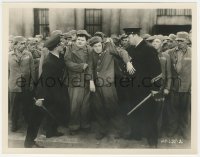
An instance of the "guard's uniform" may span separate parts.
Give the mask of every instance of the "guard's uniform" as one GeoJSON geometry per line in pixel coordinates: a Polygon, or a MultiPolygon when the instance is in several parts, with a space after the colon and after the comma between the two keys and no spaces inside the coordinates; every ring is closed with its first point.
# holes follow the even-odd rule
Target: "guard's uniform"
{"type": "MultiPolygon", "coordinates": [[[[46,108],[39,107],[35,105],[34,106],[30,116],[30,121],[28,125],[26,137],[24,145],[26,146],[24,147],[31,147],[35,145],[35,141],[34,141],[37,136],[38,131],[41,123],[45,115],[47,119],[46,137],[59,136],[63,135],[57,131],[58,124],[59,125],[67,124],[69,115],[67,115],[68,106],[69,102],[68,103],[68,98],[66,95],[66,88],[64,88],[62,80],[65,66],[64,58],[63,55],[56,56],[55,54],[51,53],[49,53],[46,58],[45,62],[42,67],[42,73],[37,84],[36,95],[35,94],[36,99],[44,99],[43,102],[43,106],[46,108]]],[[[61,36],[57,35],[56,36],[52,36],[45,44],[45,45],[48,49],[52,50],[57,46],[60,41],[60,37],[61,36]]]]}
{"type": "MultiPolygon", "coordinates": [[[[129,111],[139,103],[146,97],[150,94],[152,89],[153,90],[158,91],[160,87],[160,83],[159,85],[156,80],[161,76],[161,69],[160,62],[158,58],[156,50],[145,41],[143,39],[135,48],[133,47],[127,51],[132,59],[132,61],[133,65],[136,70],[135,74],[132,78],[132,82],[133,82],[131,90],[129,91],[130,97],[131,98],[130,103],[127,107],[127,112],[129,111]]],[[[132,134],[136,139],[140,139],[142,137],[147,137],[148,143],[151,145],[157,145],[157,126],[156,121],[157,123],[156,110],[156,103],[155,101],[152,97],[146,101],[142,106],[132,113],[128,118],[132,127],[132,134]]]]}

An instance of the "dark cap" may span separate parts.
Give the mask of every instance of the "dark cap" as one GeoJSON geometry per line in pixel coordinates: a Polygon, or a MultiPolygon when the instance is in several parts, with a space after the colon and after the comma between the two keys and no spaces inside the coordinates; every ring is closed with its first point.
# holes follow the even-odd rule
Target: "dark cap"
{"type": "Polygon", "coordinates": [[[102,32],[97,32],[93,35],[96,36],[98,36],[102,38],[102,40],[105,36],[106,35],[102,32]]]}
{"type": "Polygon", "coordinates": [[[102,41],[101,37],[97,36],[92,37],[89,41],[89,44],[92,46],[97,43],[102,42],[102,41]]]}
{"type": "Polygon", "coordinates": [[[123,35],[120,35],[120,40],[124,40],[122,39],[129,37],[125,34],[121,34],[123,35]]]}
{"type": "Polygon", "coordinates": [[[128,35],[133,34],[139,34],[141,29],[142,28],[125,28],[123,29],[125,33],[126,34],[128,35]]]}
{"type": "Polygon", "coordinates": [[[68,32],[71,36],[77,33],[77,31],[76,30],[72,30],[68,32]]]}
{"type": "Polygon", "coordinates": [[[51,36],[53,36],[58,35],[56,34],[62,35],[62,31],[60,30],[55,30],[51,32],[51,36]]]}
{"type": "Polygon", "coordinates": [[[50,51],[54,49],[56,47],[58,47],[56,46],[60,43],[61,35],[59,34],[52,36],[44,43],[44,47],[48,48],[50,51]]]}
{"type": "Polygon", "coordinates": [[[69,33],[64,33],[63,36],[65,39],[72,38],[71,34],[69,33]]]}
{"type": "Polygon", "coordinates": [[[189,36],[187,32],[178,32],[176,38],[176,40],[186,41],[187,40],[189,36]]]}
{"type": "Polygon", "coordinates": [[[88,35],[88,32],[85,30],[78,30],[77,33],[77,37],[79,35],[83,35],[87,37],[85,38],[90,38],[91,37],[89,33],[88,35]]]}

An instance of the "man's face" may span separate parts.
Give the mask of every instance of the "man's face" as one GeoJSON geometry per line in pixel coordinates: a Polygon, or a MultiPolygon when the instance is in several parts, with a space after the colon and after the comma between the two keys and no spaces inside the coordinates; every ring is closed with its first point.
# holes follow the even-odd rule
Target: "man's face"
{"type": "Polygon", "coordinates": [[[72,41],[75,41],[77,38],[76,34],[72,34],[72,41]]]}
{"type": "Polygon", "coordinates": [[[57,44],[59,45],[55,48],[58,53],[63,53],[63,48],[64,48],[61,42],[60,44],[57,44]]]}
{"type": "Polygon", "coordinates": [[[67,38],[65,39],[66,43],[65,42],[66,46],[69,42],[72,42],[72,38],[67,38]]]}
{"type": "Polygon", "coordinates": [[[128,36],[128,40],[130,44],[131,45],[135,46],[136,44],[136,35],[132,34],[131,34],[128,36]]]}
{"type": "Polygon", "coordinates": [[[185,41],[181,40],[177,40],[178,46],[179,49],[183,49],[186,48],[186,44],[187,45],[185,41]]]}
{"type": "Polygon", "coordinates": [[[161,48],[162,42],[160,39],[154,39],[152,43],[152,46],[157,50],[161,48]]]}
{"type": "Polygon", "coordinates": [[[26,47],[26,42],[24,41],[19,42],[17,43],[17,47],[18,51],[23,52],[26,47]]]}
{"type": "Polygon", "coordinates": [[[97,53],[101,53],[103,49],[102,47],[102,43],[100,42],[93,45],[94,52],[95,51],[97,53]]]}
{"type": "Polygon", "coordinates": [[[129,43],[128,36],[127,38],[123,38],[121,41],[122,46],[126,47],[129,43]]]}
{"type": "Polygon", "coordinates": [[[64,45],[66,41],[64,37],[62,37],[61,40],[61,41],[64,45]]]}
{"type": "Polygon", "coordinates": [[[82,47],[86,45],[87,43],[86,38],[84,37],[77,37],[76,44],[78,47],[82,47]]]}
{"type": "Polygon", "coordinates": [[[32,52],[35,48],[36,50],[36,45],[32,44],[30,45],[29,46],[29,50],[32,52]]]}

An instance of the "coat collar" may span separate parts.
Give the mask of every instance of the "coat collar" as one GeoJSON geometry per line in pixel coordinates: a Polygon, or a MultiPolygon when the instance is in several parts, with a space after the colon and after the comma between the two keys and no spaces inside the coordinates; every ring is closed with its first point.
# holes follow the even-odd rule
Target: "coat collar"
{"type": "Polygon", "coordinates": [[[146,42],[142,39],[135,48],[138,49],[142,47],[143,47],[143,46],[146,42]]]}
{"type": "Polygon", "coordinates": [[[82,47],[78,47],[75,42],[74,47],[74,48],[76,51],[81,50],[86,50],[88,48],[86,46],[82,47]]]}

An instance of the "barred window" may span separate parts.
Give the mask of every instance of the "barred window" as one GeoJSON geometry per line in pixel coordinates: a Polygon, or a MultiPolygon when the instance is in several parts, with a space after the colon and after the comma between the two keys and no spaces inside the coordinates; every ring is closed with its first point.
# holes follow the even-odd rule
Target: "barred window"
{"type": "Polygon", "coordinates": [[[40,34],[43,35],[44,38],[48,36],[49,34],[49,10],[45,8],[46,9],[40,9],[36,8],[35,10],[34,8],[34,35],[40,34]]]}
{"type": "Polygon", "coordinates": [[[188,16],[192,15],[192,13],[191,9],[157,9],[157,15],[160,16],[188,16]]]}
{"type": "Polygon", "coordinates": [[[99,31],[102,31],[102,9],[85,9],[85,28],[92,36],[95,32],[99,31]]]}

